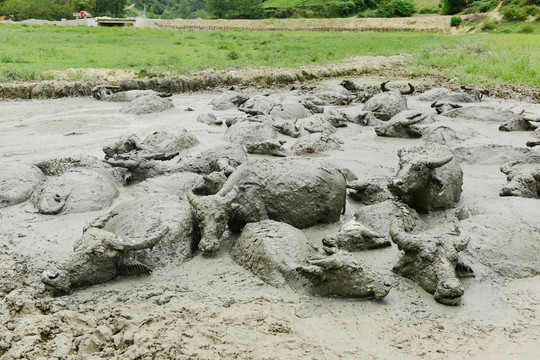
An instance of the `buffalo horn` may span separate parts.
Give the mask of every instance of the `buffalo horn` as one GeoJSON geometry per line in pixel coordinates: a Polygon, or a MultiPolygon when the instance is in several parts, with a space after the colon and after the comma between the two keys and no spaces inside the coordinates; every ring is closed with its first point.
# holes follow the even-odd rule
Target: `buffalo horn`
{"type": "Polygon", "coordinates": [[[430,168],[437,168],[442,166],[448,163],[453,159],[453,155],[449,155],[445,157],[437,160],[432,160],[426,161],[426,166],[430,168]]]}

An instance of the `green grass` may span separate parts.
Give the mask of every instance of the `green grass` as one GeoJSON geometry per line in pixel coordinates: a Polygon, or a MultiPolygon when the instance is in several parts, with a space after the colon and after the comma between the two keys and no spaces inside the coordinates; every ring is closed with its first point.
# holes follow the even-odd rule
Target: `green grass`
{"type": "Polygon", "coordinates": [[[532,22],[506,22],[496,23],[493,29],[487,29],[490,33],[501,34],[517,33],[534,34],[540,34],[540,21],[534,21],[532,22]]]}
{"type": "Polygon", "coordinates": [[[413,62],[404,69],[416,75],[436,74],[450,78],[457,78],[459,82],[486,85],[501,83],[540,86],[540,34],[477,34],[458,36],[430,33],[359,33],[240,31],[185,31],[157,29],[67,27],[32,25],[28,26],[10,24],[0,26],[0,81],[27,80],[38,80],[52,77],[47,74],[47,70],[64,70],[70,68],[102,68],[131,70],[142,75],[183,74],[208,69],[240,68],[253,66],[296,67],[308,64],[326,64],[340,62],[355,56],[410,54],[413,62]]]}
{"type": "Polygon", "coordinates": [[[437,8],[439,4],[440,0],[413,0],[413,2],[415,5],[416,9],[427,8],[437,8]]]}

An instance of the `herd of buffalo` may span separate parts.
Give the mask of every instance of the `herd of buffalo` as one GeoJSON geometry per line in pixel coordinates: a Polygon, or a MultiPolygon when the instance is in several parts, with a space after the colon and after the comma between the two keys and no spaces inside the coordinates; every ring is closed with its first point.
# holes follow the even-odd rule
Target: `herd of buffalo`
{"type": "MultiPolygon", "coordinates": [[[[437,87],[416,96],[412,85],[406,90],[389,89],[385,81],[377,92],[365,89],[346,79],[339,85],[330,85],[322,89],[300,85],[283,94],[252,94],[240,86],[232,87],[211,101],[214,113],[201,114],[196,120],[210,128],[225,127],[225,144],[190,152],[200,141],[184,128],[174,132],[157,131],[143,139],[133,134],[103,147],[104,159],[83,155],[50,159],[32,165],[4,161],[0,163],[0,208],[29,201],[39,213],[54,216],[69,213],[105,210],[116,205],[86,226],[68,258],[43,272],[41,279],[47,289],[68,294],[73,288],[105,282],[120,276],[144,275],[163,265],[188,261],[199,251],[210,256],[220,250],[221,239],[227,229],[240,234],[229,253],[233,260],[269,284],[317,296],[384,298],[392,288],[393,278],[379,274],[356,257],[353,252],[379,249],[396,245],[402,256],[392,269],[395,274],[410,278],[442,304],[458,305],[465,290],[460,278],[489,272],[508,277],[534,276],[540,273],[540,263],[529,253],[540,250],[539,230],[529,223],[490,213],[479,204],[458,208],[463,189],[462,163],[474,164],[473,158],[484,150],[509,161],[499,164],[508,181],[498,195],[528,198],[538,204],[540,196],[540,153],[535,146],[540,145],[540,118],[537,114],[481,105],[489,94],[486,90],[463,87],[459,92],[437,87]],[[353,123],[372,128],[373,137],[420,138],[423,142],[397,152],[395,177],[381,179],[366,178],[326,159],[323,153],[341,149],[343,142],[338,135],[353,123]],[[500,124],[499,131],[523,131],[523,146],[485,146],[473,151],[465,144],[476,134],[463,123],[469,120],[500,124]],[[339,230],[322,238],[322,249],[316,248],[302,230],[321,223],[338,223],[349,203],[362,204],[353,220],[340,224],[339,230]],[[128,202],[114,204],[122,187],[129,186],[138,196],[128,202]],[[452,221],[429,223],[429,216],[455,210],[452,221]],[[432,105],[419,110],[410,107],[410,99],[432,105]],[[506,233],[521,234],[518,242],[506,237],[506,233]],[[221,112],[236,109],[235,115],[224,116],[221,112]]],[[[121,91],[112,86],[99,86],[92,91],[96,100],[127,102],[120,111],[126,114],[158,113],[174,107],[169,95],[148,90],[121,91]]]]}

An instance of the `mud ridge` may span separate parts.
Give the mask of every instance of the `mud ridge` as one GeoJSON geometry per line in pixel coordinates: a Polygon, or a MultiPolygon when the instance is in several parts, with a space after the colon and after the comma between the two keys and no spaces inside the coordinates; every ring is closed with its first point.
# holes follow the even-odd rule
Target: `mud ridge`
{"type": "MultiPolygon", "coordinates": [[[[409,57],[405,55],[395,55],[393,56],[373,56],[357,57],[352,62],[318,66],[305,66],[298,68],[271,68],[267,67],[219,70],[211,69],[186,75],[167,78],[156,77],[149,79],[129,79],[108,81],[98,77],[94,79],[82,81],[56,80],[33,82],[16,82],[0,84],[0,99],[52,99],[57,98],[91,96],[91,90],[94,86],[107,84],[120,86],[122,91],[133,90],[151,90],[170,93],[185,93],[217,89],[235,85],[245,85],[259,87],[283,87],[294,84],[319,81],[325,79],[370,75],[391,78],[401,77],[409,79],[419,78],[415,86],[418,92],[423,92],[435,87],[444,87],[459,89],[459,84],[453,79],[448,79],[441,76],[412,75],[402,67],[409,62],[409,57]]],[[[503,85],[487,87],[491,95],[499,98],[520,100],[536,103],[540,102],[540,92],[538,87],[503,85]]],[[[475,86],[479,84],[470,84],[475,86]]]]}
{"type": "MultiPolygon", "coordinates": [[[[167,78],[133,79],[110,83],[121,86],[122,90],[153,90],[161,92],[180,93],[199,91],[238,84],[256,86],[274,86],[285,85],[312,80],[335,77],[360,75],[389,69],[403,64],[408,61],[407,57],[399,55],[389,57],[379,56],[358,58],[351,62],[322,66],[306,66],[294,69],[256,68],[217,70],[211,69],[188,75],[167,78]]],[[[105,83],[103,80],[96,79],[88,81],[51,81],[0,84],[0,98],[17,99],[40,99],[85,96],[91,95],[92,86],[105,83]]]]}

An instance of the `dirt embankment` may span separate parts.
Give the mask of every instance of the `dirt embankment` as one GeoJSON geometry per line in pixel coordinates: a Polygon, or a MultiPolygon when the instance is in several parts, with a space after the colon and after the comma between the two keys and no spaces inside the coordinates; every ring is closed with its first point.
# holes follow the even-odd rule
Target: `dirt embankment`
{"type": "Polygon", "coordinates": [[[111,80],[100,78],[84,81],[47,81],[10,83],[0,84],[0,98],[15,99],[36,99],[57,98],[77,96],[89,96],[93,86],[108,83],[121,86],[123,90],[149,89],[162,92],[181,93],[205,90],[221,87],[241,84],[253,86],[277,86],[334,77],[363,75],[377,72],[391,74],[394,69],[408,61],[407,56],[375,56],[354,58],[351,62],[321,66],[306,66],[295,69],[265,68],[254,68],[219,70],[211,69],[183,76],[166,78],[111,80]]]}
{"type": "Polygon", "coordinates": [[[369,32],[410,31],[445,32],[451,32],[450,21],[451,16],[441,16],[435,15],[431,16],[400,18],[342,18],[320,19],[273,19],[251,20],[229,20],[219,19],[215,20],[195,19],[151,20],[147,20],[148,26],[155,27],[182,29],[216,30],[235,29],[251,30],[286,31],[336,31],[369,32]]]}
{"type": "MultiPolygon", "coordinates": [[[[68,80],[60,80],[33,82],[0,83],[0,99],[43,99],[85,96],[91,96],[91,90],[94,86],[106,84],[119,85],[122,90],[152,90],[171,93],[183,93],[215,89],[235,85],[243,85],[265,87],[282,87],[297,83],[303,83],[331,78],[344,77],[373,76],[392,78],[393,77],[404,77],[413,81],[418,91],[425,91],[435,87],[459,88],[455,81],[443,77],[423,76],[416,81],[402,66],[410,60],[406,55],[387,56],[368,56],[354,58],[351,62],[319,66],[305,66],[293,69],[273,68],[253,68],[218,70],[211,69],[187,75],[168,78],[139,79],[119,77],[98,76],[91,80],[72,81],[68,80]]],[[[509,85],[497,85],[489,88],[491,95],[502,98],[509,98],[536,103],[540,101],[540,93],[537,87],[520,87],[509,85]]],[[[82,70],[92,73],[92,68],[82,70]]]]}

